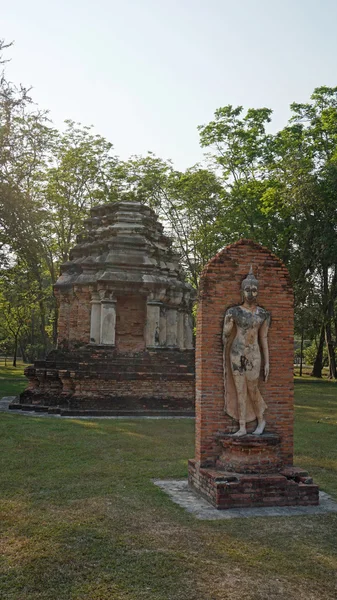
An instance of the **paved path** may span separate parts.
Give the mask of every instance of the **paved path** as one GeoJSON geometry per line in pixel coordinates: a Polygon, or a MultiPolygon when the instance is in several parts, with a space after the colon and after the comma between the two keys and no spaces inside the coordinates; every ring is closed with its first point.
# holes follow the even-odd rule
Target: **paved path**
{"type": "Polygon", "coordinates": [[[51,418],[56,416],[56,417],[60,418],[60,415],[55,415],[51,414],[32,411],[14,410],[10,410],[9,408],[9,404],[14,401],[17,401],[17,397],[13,397],[9,396],[10,397],[2,397],[0,400],[0,413],[2,412],[6,412],[10,414],[17,414],[34,417],[46,417],[51,418]]]}
{"type": "Polygon", "coordinates": [[[204,499],[196,494],[188,485],[187,480],[153,480],[153,483],[167,493],[174,502],[199,519],[204,520],[212,520],[257,517],[286,517],[304,515],[319,515],[331,513],[337,513],[337,503],[327,494],[323,492],[319,492],[320,504],[317,506],[310,506],[242,508],[236,508],[223,510],[219,510],[212,506],[204,499]]]}
{"type": "Polygon", "coordinates": [[[8,396],[10,397],[2,397],[0,400],[0,412],[5,412],[9,411],[8,407],[11,402],[16,400],[16,397],[8,396]]]}
{"type": "Polygon", "coordinates": [[[58,414],[50,414],[46,412],[35,411],[13,410],[8,409],[11,402],[17,401],[17,397],[2,397],[0,400],[0,412],[7,412],[10,414],[16,414],[28,416],[32,417],[47,418],[70,419],[118,419],[166,419],[195,419],[191,416],[175,416],[171,415],[163,416],[134,415],[129,415],[125,416],[120,415],[110,416],[62,416],[58,414]]]}

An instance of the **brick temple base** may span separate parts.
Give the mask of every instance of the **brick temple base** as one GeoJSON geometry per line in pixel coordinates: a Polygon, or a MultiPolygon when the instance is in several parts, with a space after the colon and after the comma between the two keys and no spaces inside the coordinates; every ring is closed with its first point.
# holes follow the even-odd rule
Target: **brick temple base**
{"type": "Polygon", "coordinates": [[[194,415],[194,350],[163,349],[133,353],[120,353],[113,349],[88,346],[77,351],[69,352],[57,350],[52,351],[45,361],[36,361],[34,366],[27,367],[24,372],[29,381],[29,387],[21,394],[19,403],[11,405],[11,409],[42,410],[63,415],[137,415],[142,413],[154,415],[167,414],[187,416],[194,415]]]}
{"type": "Polygon", "coordinates": [[[195,460],[191,459],[188,464],[189,470],[189,485],[214,506],[218,509],[240,508],[270,506],[291,506],[302,505],[306,506],[319,504],[319,487],[313,483],[307,472],[295,467],[289,467],[273,473],[265,473],[249,474],[226,471],[214,468],[202,468],[195,460]]]}

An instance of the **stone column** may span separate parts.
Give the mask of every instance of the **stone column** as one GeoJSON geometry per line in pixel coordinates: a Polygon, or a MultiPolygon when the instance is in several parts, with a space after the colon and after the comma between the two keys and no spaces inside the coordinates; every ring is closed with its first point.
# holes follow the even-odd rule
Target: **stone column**
{"type": "Polygon", "coordinates": [[[98,292],[92,292],[91,308],[91,312],[90,335],[90,344],[100,344],[101,326],[101,303],[98,292]]]}
{"type": "Polygon", "coordinates": [[[177,311],[177,345],[178,345],[180,349],[184,349],[185,345],[184,344],[184,313],[180,311],[177,311]]]}
{"type": "Polygon", "coordinates": [[[167,311],[167,346],[177,346],[177,312],[176,308],[168,308],[167,311]]]}
{"type": "Polygon", "coordinates": [[[115,308],[116,300],[111,297],[106,297],[101,299],[101,317],[100,340],[100,344],[107,345],[115,345],[115,338],[116,316],[116,306],[115,308]]]}
{"type": "Polygon", "coordinates": [[[166,308],[162,305],[160,311],[159,332],[159,345],[162,346],[166,346],[167,344],[167,319],[166,308]]]}
{"type": "Polygon", "coordinates": [[[187,349],[192,349],[194,348],[193,341],[193,322],[192,317],[190,314],[186,313],[184,315],[184,347],[187,349]]]}
{"type": "Polygon", "coordinates": [[[154,301],[147,301],[147,309],[146,332],[146,347],[154,347],[159,346],[160,315],[160,309],[161,303],[154,301]]]}

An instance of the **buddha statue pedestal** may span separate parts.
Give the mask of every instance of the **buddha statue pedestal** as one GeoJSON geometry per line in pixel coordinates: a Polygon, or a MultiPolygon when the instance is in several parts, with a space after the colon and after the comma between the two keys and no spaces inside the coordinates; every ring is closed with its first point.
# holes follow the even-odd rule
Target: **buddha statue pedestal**
{"type": "Polygon", "coordinates": [[[313,483],[307,472],[297,468],[282,469],[282,461],[280,453],[280,436],[276,434],[265,433],[260,436],[251,434],[240,437],[236,437],[230,434],[219,434],[218,439],[222,451],[215,463],[215,468],[199,468],[194,460],[189,461],[189,476],[191,485],[218,509],[224,509],[233,507],[314,505],[318,505],[318,486],[313,483]]]}
{"type": "Polygon", "coordinates": [[[189,460],[189,483],[196,491],[218,509],[278,506],[319,505],[319,487],[313,483],[307,472],[299,468],[291,467],[268,473],[252,473],[248,472],[242,473],[209,467],[202,468],[193,460],[189,460]]]}
{"type": "Polygon", "coordinates": [[[230,434],[219,435],[219,442],[223,449],[216,463],[216,467],[230,472],[245,473],[268,473],[277,471],[282,465],[280,454],[280,435],[264,433],[260,436],[249,434],[242,437],[235,437],[230,434]]]}

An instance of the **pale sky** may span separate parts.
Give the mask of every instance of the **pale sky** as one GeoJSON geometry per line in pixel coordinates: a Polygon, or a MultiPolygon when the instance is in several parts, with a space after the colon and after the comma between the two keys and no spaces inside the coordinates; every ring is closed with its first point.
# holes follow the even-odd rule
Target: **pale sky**
{"type": "Polygon", "coordinates": [[[1,7],[0,37],[8,41],[15,40],[15,46],[9,51],[13,61],[8,65],[8,76],[15,82],[33,86],[33,97],[40,107],[48,109],[57,128],[68,118],[88,125],[93,124],[96,131],[114,144],[115,153],[124,159],[133,154],[146,154],[149,149],[162,158],[171,158],[178,169],[184,169],[203,159],[196,126],[211,121],[216,108],[228,104],[255,107],[267,106],[274,110],[273,129],[284,127],[289,116],[289,105],[292,101],[307,102],[314,88],[322,85],[337,86],[337,0],[116,0],[61,0],[50,2],[43,0],[12,0],[1,7]]]}

